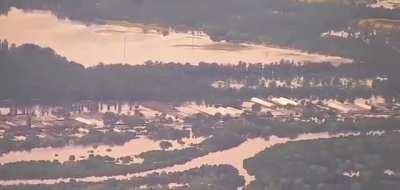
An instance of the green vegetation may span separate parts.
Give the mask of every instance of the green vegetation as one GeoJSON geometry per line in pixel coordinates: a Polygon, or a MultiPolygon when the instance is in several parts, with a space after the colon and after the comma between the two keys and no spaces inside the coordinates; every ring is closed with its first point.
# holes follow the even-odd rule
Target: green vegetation
{"type": "Polygon", "coordinates": [[[365,190],[374,190],[379,189],[392,190],[397,189],[400,184],[399,176],[390,176],[384,173],[386,170],[399,171],[400,165],[398,161],[400,158],[400,139],[398,134],[390,134],[382,136],[365,136],[323,140],[307,141],[277,145],[256,155],[255,157],[245,161],[245,167],[251,175],[255,175],[256,180],[250,184],[249,189],[264,189],[267,187],[273,190],[298,189],[299,190],[329,190],[333,189],[352,190],[362,189],[365,190]],[[343,174],[346,172],[359,172],[359,176],[348,177],[343,174]]]}
{"type": "Polygon", "coordinates": [[[236,189],[244,185],[244,181],[243,177],[239,176],[237,170],[231,166],[223,165],[219,166],[204,166],[200,168],[191,169],[187,171],[164,174],[154,174],[144,177],[135,177],[129,180],[118,181],[114,180],[109,180],[104,182],[94,183],[84,183],[78,182],[64,183],[53,185],[37,185],[5,186],[1,188],[4,190],[79,190],[87,190],[91,189],[100,190],[129,190],[139,188],[145,185],[147,189],[170,189],[174,187],[168,187],[168,184],[175,183],[179,185],[184,185],[181,187],[176,187],[176,189],[201,190],[229,190],[236,189]]]}

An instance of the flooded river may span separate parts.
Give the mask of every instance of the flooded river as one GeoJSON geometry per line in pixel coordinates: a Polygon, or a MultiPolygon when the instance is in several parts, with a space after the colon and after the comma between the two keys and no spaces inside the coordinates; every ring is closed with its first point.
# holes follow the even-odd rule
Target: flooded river
{"type": "Polygon", "coordinates": [[[303,134],[294,139],[285,138],[281,138],[273,136],[268,139],[259,138],[249,139],[240,145],[236,147],[222,151],[209,154],[192,160],[186,163],[164,168],[138,173],[129,174],[125,175],[109,176],[98,177],[96,176],[81,178],[63,178],[57,179],[35,180],[0,180],[0,185],[9,185],[26,184],[30,185],[41,184],[54,184],[64,182],[68,182],[73,179],[79,182],[99,182],[111,179],[122,180],[127,180],[136,176],[145,176],[152,173],[171,172],[179,172],[188,170],[194,168],[200,167],[204,165],[219,165],[226,164],[231,165],[238,169],[240,175],[244,176],[247,186],[254,178],[254,176],[249,175],[243,165],[243,161],[254,156],[258,153],[274,145],[284,143],[296,141],[335,138],[350,136],[356,136],[360,133],[348,133],[332,135],[326,132],[326,133],[303,134]]]}
{"type": "Polygon", "coordinates": [[[216,43],[212,41],[209,36],[201,32],[194,32],[186,33],[176,32],[171,29],[161,29],[158,27],[150,27],[145,25],[122,22],[107,22],[103,25],[97,24],[86,25],[81,23],[65,19],[59,19],[50,12],[41,11],[25,12],[14,7],[5,15],[0,16],[0,26],[7,26],[0,29],[0,39],[6,39],[10,42],[19,45],[26,43],[33,43],[45,47],[51,47],[58,53],[73,61],[80,63],[86,66],[91,66],[96,65],[100,62],[107,63],[118,63],[141,64],[149,60],[155,61],[189,63],[196,64],[201,61],[208,62],[216,62],[226,64],[237,64],[239,61],[268,63],[286,59],[302,62],[309,61],[319,62],[320,61],[329,61],[333,63],[347,63],[352,61],[338,57],[304,53],[296,50],[284,49],[258,45],[246,44],[216,43]]]}

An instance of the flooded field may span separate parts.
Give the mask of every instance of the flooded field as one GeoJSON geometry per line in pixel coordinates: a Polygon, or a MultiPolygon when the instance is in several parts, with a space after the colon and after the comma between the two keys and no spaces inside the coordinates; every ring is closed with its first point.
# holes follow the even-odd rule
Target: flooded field
{"type": "MultiPolygon", "coordinates": [[[[114,158],[118,158],[128,156],[136,156],[141,153],[156,150],[161,150],[160,143],[161,141],[152,140],[145,137],[139,137],[141,138],[134,139],[120,146],[111,146],[107,145],[95,146],[69,146],[57,148],[36,148],[29,151],[14,151],[0,156],[0,163],[2,164],[23,161],[36,161],[45,160],[49,161],[56,160],[63,162],[68,161],[70,156],[74,156],[75,160],[79,160],[88,159],[90,154],[94,155],[107,156],[114,158]]],[[[187,138],[183,140],[184,144],[180,144],[175,141],[169,141],[172,145],[171,149],[181,149],[189,147],[192,144],[197,144],[201,142],[205,138],[187,138]]]]}
{"type": "Polygon", "coordinates": [[[211,153],[205,156],[194,159],[184,164],[177,165],[170,167],[163,168],[140,173],[129,174],[125,175],[96,177],[96,176],[81,178],[64,178],[56,179],[34,180],[0,180],[1,185],[33,184],[54,184],[64,182],[68,182],[72,179],[81,182],[99,182],[111,179],[122,180],[127,180],[136,176],[145,176],[152,173],[171,172],[178,172],[206,165],[217,165],[228,164],[234,166],[239,170],[239,174],[245,177],[246,185],[250,183],[255,178],[249,175],[243,165],[243,161],[254,156],[265,149],[277,144],[305,140],[313,140],[320,139],[337,138],[349,136],[356,136],[360,133],[344,133],[335,135],[331,135],[328,133],[312,133],[310,134],[304,134],[294,139],[285,138],[281,138],[274,136],[270,137],[268,140],[261,138],[248,139],[247,141],[236,147],[218,152],[211,153]]]}
{"type": "Polygon", "coordinates": [[[6,39],[10,42],[19,45],[26,43],[33,43],[45,47],[50,47],[63,56],[72,61],[78,62],[86,66],[91,66],[96,65],[101,62],[106,63],[118,63],[141,64],[149,60],[167,62],[176,62],[196,64],[201,61],[208,62],[214,62],[226,64],[235,64],[240,61],[249,62],[256,62],[267,63],[280,61],[282,59],[292,60],[300,62],[304,62],[311,61],[316,62],[349,63],[351,60],[338,57],[315,54],[304,53],[297,50],[286,49],[250,44],[236,44],[221,42],[214,42],[205,34],[201,32],[182,33],[173,31],[172,29],[160,29],[156,27],[150,27],[138,24],[132,24],[124,22],[105,22],[109,24],[100,25],[96,24],[87,25],[69,20],[59,19],[54,15],[49,12],[38,11],[28,12],[13,8],[5,15],[0,16],[0,25],[5,26],[0,29],[0,39],[6,39]],[[29,30],[29,36],[25,33],[29,30]]]}

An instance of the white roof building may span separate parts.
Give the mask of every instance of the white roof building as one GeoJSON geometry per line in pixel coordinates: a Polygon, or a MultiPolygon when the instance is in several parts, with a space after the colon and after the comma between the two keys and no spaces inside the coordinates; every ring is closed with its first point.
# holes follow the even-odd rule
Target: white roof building
{"type": "Polygon", "coordinates": [[[246,101],[242,103],[242,108],[244,108],[246,110],[251,110],[252,106],[256,103],[250,101],[246,101]]]}
{"type": "Polygon", "coordinates": [[[276,106],[275,104],[261,99],[253,97],[251,100],[251,102],[253,102],[261,105],[265,107],[271,108],[276,106]]]}
{"type": "Polygon", "coordinates": [[[245,111],[235,108],[231,107],[227,107],[225,108],[226,112],[227,112],[231,115],[234,116],[239,116],[245,111]]]}
{"type": "Polygon", "coordinates": [[[10,108],[0,107],[0,115],[6,115],[10,113],[11,112],[10,108]]]}
{"type": "Polygon", "coordinates": [[[367,110],[371,110],[372,108],[373,107],[366,102],[366,101],[361,100],[357,100],[353,102],[355,103],[354,104],[362,109],[367,110]]]}
{"type": "Polygon", "coordinates": [[[102,120],[93,118],[89,118],[82,116],[78,117],[74,118],[76,119],[73,119],[79,122],[84,123],[84,124],[96,127],[104,127],[104,122],[102,120]]]}
{"type": "Polygon", "coordinates": [[[192,104],[185,105],[187,106],[177,108],[179,111],[184,112],[195,114],[196,113],[203,113],[214,116],[215,114],[219,113],[223,115],[227,115],[228,114],[234,117],[240,116],[244,111],[242,110],[231,107],[219,107],[202,105],[192,104]]]}
{"type": "Polygon", "coordinates": [[[272,102],[282,106],[292,105],[293,106],[298,106],[298,103],[297,102],[283,97],[278,97],[280,98],[272,98],[271,100],[272,102]]]}
{"type": "Polygon", "coordinates": [[[355,111],[355,108],[353,106],[349,105],[336,101],[329,101],[327,104],[328,107],[332,108],[344,113],[348,113],[352,111],[355,111]]]}
{"type": "Polygon", "coordinates": [[[22,141],[26,141],[27,138],[24,136],[15,136],[14,139],[14,141],[21,142],[22,141]]]}

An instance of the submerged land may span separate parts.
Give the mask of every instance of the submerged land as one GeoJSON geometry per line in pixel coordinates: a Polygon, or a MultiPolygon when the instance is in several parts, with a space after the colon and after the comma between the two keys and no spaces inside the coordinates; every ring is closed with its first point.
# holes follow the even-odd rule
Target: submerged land
{"type": "Polygon", "coordinates": [[[400,127],[399,26],[400,12],[395,1],[320,1],[252,0],[244,2],[231,0],[215,1],[153,1],[59,0],[17,1],[5,0],[0,2],[1,13],[0,48],[0,189],[12,190],[17,189],[101,189],[211,189],[229,190],[236,189],[308,190],[366,190],[373,189],[396,190],[400,182],[399,147],[400,127]]]}

